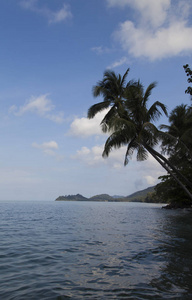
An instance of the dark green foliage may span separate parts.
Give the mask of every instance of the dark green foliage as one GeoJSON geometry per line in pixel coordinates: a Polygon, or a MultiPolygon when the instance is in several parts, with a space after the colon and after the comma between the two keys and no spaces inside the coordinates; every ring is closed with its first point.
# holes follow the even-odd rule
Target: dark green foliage
{"type": "Polygon", "coordinates": [[[153,186],[151,187],[149,187],[143,190],[138,191],[128,196],[125,197],[130,200],[138,199],[142,198],[142,199],[146,197],[148,193],[153,192],[155,187],[153,186]]]}
{"type": "MultiPolygon", "coordinates": [[[[183,67],[188,78],[188,80],[187,78],[188,83],[192,83],[192,71],[189,66],[188,64],[184,65],[183,67]]],[[[192,97],[192,87],[190,86],[186,89],[185,93],[187,93],[191,95],[192,97]]]]}
{"type": "MultiPolygon", "coordinates": [[[[182,104],[173,109],[169,116],[169,125],[161,125],[160,128],[166,130],[165,135],[162,136],[162,149],[163,153],[169,155],[169,161],[174,164],[184,177],[189,181],[184,183],[192,194],[192,186],[191,182],[192,174],[192,107],[185,104],[182,104]]],[[[169,202],[175,205],[183,205],[188,206],[191,202],[183,191],[175,182],[169,175],[161,177],[162,182],[156,186],[156,193],[169,202]]],[[[190,84],[192,81],[192,72],[186,64],[184,67],[187,76],[189,76],[188,81],[190,84]]],[[[184,92],[191,94],[192,91],[190,87],[184,92]]]]}
{"type": "Polygon", "coordinates": [[[171,177],[167,175],[168,176],[162,176],[159,178],[163,181],[161,183],[157,184],[157,186],[155,188],[155,192],[157,196],[161,199],[163,203],[170,203],[176,207],[183,207],[190,206],[191,204],[191,202],[184,192],[180,187],[171,177]]]}
{"type": "Polygon", "coordinates": [[[182,159],[183,157],[188,156],[186,157],[192,156],[191,149],[192,151],[192,112],[191,107],[186,106],[188,105],[181,104],[171,111],[169,118],[169,124],[171,125],[161,125],[160,127],[161,129],[165,129],[167,134],[163,136],[162,146],[163,152],[169,154],[171,157],[173,153],[178,153],[177,157],[178,159],[182,159]]]}
{"type": "Polygon", "coordinates": [[[149,192],[146,197],[144,202],[149,203],[168,203],[162,198],[154,191],[155,192],[149,192]]]}
{"type": "Polygon", "coordinates": [[[55,200],[58,201],[86,201],[89,199],[79,194],[76,195],[72,195],[60,196],[55,200]]]}
{"type": "Polygon", "coordinates": [[[131,202],[137,202],[154,203],[163,203],[162,199],[155,193],[155,186],[148,188],[134,193],[124,198],[128,201],[131,202]]]}

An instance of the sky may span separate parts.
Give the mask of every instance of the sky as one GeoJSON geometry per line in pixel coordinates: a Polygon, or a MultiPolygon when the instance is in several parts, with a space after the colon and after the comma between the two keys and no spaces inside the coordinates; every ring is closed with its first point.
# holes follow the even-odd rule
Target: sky
{"type": "MultiPolygon", "coordinates": [[[[145,88],[154,80],[158,83],[151,96],[150,103],[161,100],[167,107],[169,112],[180,103],[190,104],[190,97],[184,93],[188,85],[183,65],[188,63],[192,67],[192,0],[40,0],[2,0],[0,4],[0,139],[0,200],[45,200],[54,201],[58,196],[79,193],[86,197],[104,193],[125,196],[153,185],[159,182],[158,177],[166,173],[150,156],[145,162],[137,162],[134,157],[125,168],[124,163],[125,148],[113,151],[107,160],[101,157],[107,135],[102,133],[99,124],[105,112],[98,113],[93,120],[87,120],[87,111],[90,106],[103,100],[92,96],[92,87],[103,78],[104,71],[109,69],[123,75],[129,67],[128,80],[139,78],[145,88]]],[[[167,118],[163,116],[156,125],[167,124],[167,118]]]]}

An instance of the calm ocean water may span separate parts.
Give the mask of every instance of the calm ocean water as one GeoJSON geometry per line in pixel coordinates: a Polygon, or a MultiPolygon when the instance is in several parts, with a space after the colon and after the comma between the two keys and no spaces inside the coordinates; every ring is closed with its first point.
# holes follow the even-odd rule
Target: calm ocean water
{"type": "Polygon", "coordinates": [[[73,299],[178,299],[192,299],[192,212],[185,210],[162,210],[161,205],[136,203],[78,202],[0,202],[0,299],[4,300],[73,299]]]}

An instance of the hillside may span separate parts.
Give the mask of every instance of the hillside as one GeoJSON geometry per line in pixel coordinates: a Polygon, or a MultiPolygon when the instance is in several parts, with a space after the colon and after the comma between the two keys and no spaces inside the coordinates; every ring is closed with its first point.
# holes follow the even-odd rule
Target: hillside
{"type": "Polygon", "coordinates": [[[145,202],[147,195],[149,192],[150,194],[154,192],[154,186],[152,187],[150,187],[143,190],[141,190],[130,195],[125,197],[120,197],[120,199],[117,195],[118,198],[111,196],[107,194],[102,194],[93,196],[89,198],[87,198],[83,196],[80,194],[72,195],[60,196],[54,201],[94,201],[113,202],[145,202]]]}
{"type": "Polygon", "coordinates": [[[90,201],[114,201],[115,199],[111,196],[110,196],[107,194],[99,194],[101,195],[96,195],[92,197],[89,198],[90,201]]]}
{"type": "Polygon", "coordinates": [[[146,197],[149,192],[150,193],[154,192],[154,190],[155,186],[151,187],[149,187],[143,190],[141,190],[132,194],[128,196],[124,197],[124,199],[128,199],[126,200],[132,202],[143,201],[146,197]]]}

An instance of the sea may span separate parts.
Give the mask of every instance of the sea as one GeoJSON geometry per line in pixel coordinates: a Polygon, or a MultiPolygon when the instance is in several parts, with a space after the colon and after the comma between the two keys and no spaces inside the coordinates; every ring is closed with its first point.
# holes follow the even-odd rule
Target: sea
{"type": "Polygon", "coordinates": [[[87,299],[131,299],[135,300],[148,299],[182,299],[192,299],[192,212],[186,209],[170,210],[162,209],[162,204],[102,202],[96,202],[32,201],[2,202],[0,204],[0,300],[37,300],[41,299],[52,300],[72,299],[76,300],[87,299]]]}

